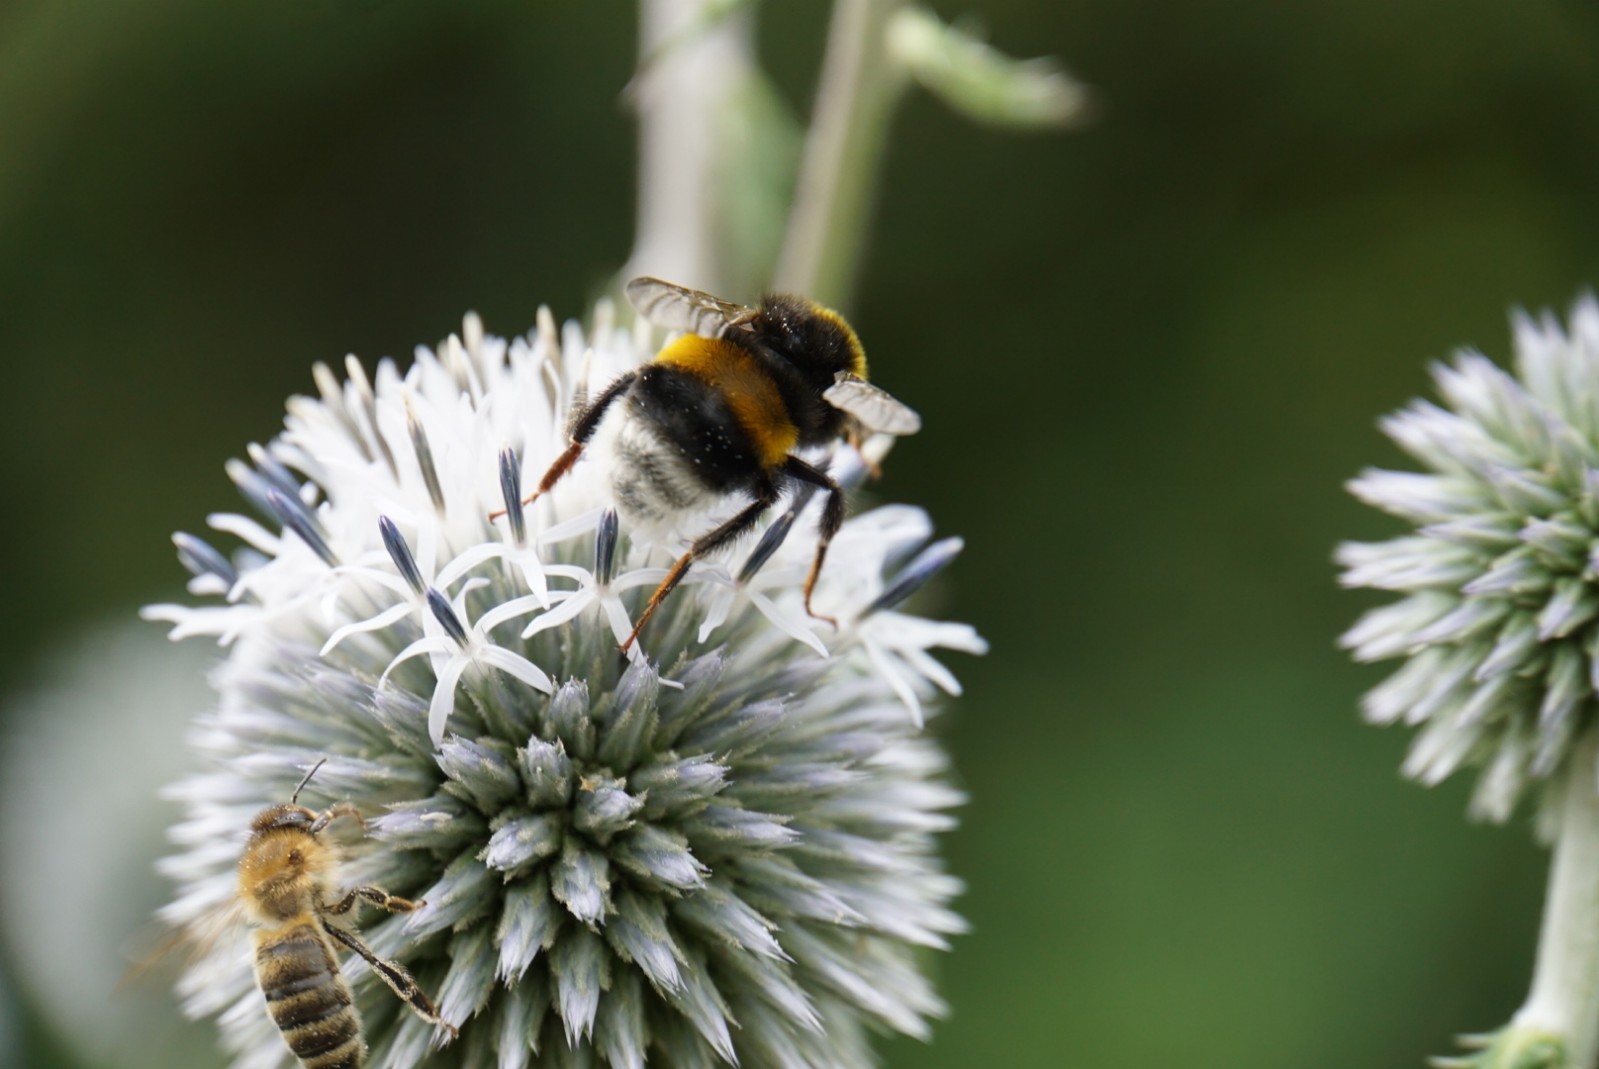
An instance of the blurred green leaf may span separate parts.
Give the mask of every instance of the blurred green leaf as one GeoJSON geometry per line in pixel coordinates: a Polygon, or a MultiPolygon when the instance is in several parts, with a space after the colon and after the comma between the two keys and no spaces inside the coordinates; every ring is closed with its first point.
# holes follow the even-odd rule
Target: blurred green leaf
{"type": "Polygon", "coordinates": [[[1009,126],[1062,126],[1084,119],[1091,99],[1087,88],[1070,76],[1055,58],[1016,60],[1001,53],[965,29],[944,23],[926,9],[907,7],[896,12],[888,30],[889,54],[922,86],[956,110],[979,122],[1009,126]]]}

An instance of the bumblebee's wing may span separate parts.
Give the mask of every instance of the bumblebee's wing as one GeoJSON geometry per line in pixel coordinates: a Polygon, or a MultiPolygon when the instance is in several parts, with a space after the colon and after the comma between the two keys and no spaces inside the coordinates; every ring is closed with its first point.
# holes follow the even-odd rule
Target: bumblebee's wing
{"type": "Polygon", "coordinates": [[[901,436],[917,433],[921,426],[921,419],[917,413],[885,391],[857,377],[842,373],[836,377],[835,383],[823,392],[823,397],[829,404],[852,417],[868,431],[901,436]]]}
{"type": "Polygon", "coordinates": [[[711,338],[722,338],[732,328],[746,327],[755,312],[750,308],[720,299],[710,294],[648,276],[632,278],[623,288],[628,300],[638,312],[653,323],[664,328],[711,338]]]}

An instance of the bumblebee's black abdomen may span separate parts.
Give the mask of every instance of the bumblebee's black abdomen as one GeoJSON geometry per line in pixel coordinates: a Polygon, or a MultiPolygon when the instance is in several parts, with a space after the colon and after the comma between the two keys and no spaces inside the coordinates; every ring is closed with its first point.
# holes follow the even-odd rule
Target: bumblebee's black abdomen
{"type": "Polygon", "coordinates": [[[763,470],[753,441],[726,398],[689,370],[656,362],[643,368],[630,392],[628,402],[631,414],[657,433],[660,439],[676,450],[681,466],[707,489],[719,494],[745,487],[763,470]]]}
{"type": "Polygon", "coordinates": [[[361,1069],[365,1059],[365,1049],[351,993],[338,968],[331,946],[314,920],[292,924],[258,936],[254,968],[270,1014],[292,1052],[307,1069],[361,1069]]]}
{"type": "Polygon", "coordinates": [[[799,367],[788,357],[768,344],[767,338],[757,335],[743,343],[754,358],[759,360],[777,391],[796,431],[789,448],[796,445],[809,447],[827,444],[838,437],[843,425],[842,413],[826,402],[821,392],[833,383],[832,372],[823,368],[820,373],[817,366],[799,367]]]}

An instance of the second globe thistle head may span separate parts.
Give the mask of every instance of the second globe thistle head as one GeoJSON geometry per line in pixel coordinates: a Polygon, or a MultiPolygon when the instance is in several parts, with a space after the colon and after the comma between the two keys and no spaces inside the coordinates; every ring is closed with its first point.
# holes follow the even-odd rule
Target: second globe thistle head
{"type": "MultiPolygon", "coordinates": [[[[650,335],[612,328],[603,309],[589,332],[542,317],[538,332],[509,342],[485,335],[475,321],[403,372],[385,360],[370,379],[352,360],[346,381],[318,369],[319,397],[293,399],[284,435],[228,470],[260,518],[215,514],[210,525],[245,544],[230,556],[189,535],[176,540],[195,594],[222,599],[202,607],[154,606],[146,614],[228,647],[214,678],[220,701],[193,734],[208,769],[174,788],[188,815],[172,833],[182,851],[164,864],[181,888],[167,918],[191,926],[229,896],[240,835],[257,809],[284,800],[307,767],[326,757],[302,803],[352,802],[369,818],[369,835],[348,841],[344,879],[429,903],[420,912],[362,923],[373,949],[408,966],[462,1038],[427,1058],[438,1067],[554,1065],[872,1065],[872,1032],[923,1034],[943,1007],[922,969],[922,956],[964,925],[947,906],[960,885],[942,871],[935,844],[959,801],[942,747],[920,728],[932,694],[959,686],[931,649],[983,650],[971,628],[903,614],[900,603],[956,555],[958,539],[934,543],[923,511],[891,505],[850,518],[834,542],[815,598],[841,625],[833,632],[805,615],[799,596],[814,545],[817,500],[788,500],[731,556],[699,566],[665,602],[627,658],[616,649],[675,548],[636,539],[607,507],[604,479],[585,464],[530,509],[490,523],[561,450],[574,400],[652,355],[650,335]]],[[[182,983],[191,1012],[219,1016],[239,1066],[279,1066],[286,1057],[235,939],[201,960],[182,983]]],[[[406,1014],[356,962],[345,967],[356,983],[376,1069],[414,1065],[437,1039],[425,1023],[406,1014]]]]}
{"type": "Polygon", "coordinates": [[[1420,729],[1405,763],[1406,774],[1434,784],[1465,764],[1482,766],[1472,810],[1490,819],[1504,819],[1530,784],[1544,780],[1565,763],[1573,737],[1590,722],[1599,674],[1599,306],[1591,296],[1578,300],[1565,327],[1552,315],[1514,317],[1514,373],[1469,350],[1432,369],[1443,406],[1419,399],[1381,422],[1385,433],[1426,469],[1420,472],[1369,469],[1349,485],[1356,497],[1411,524],[1413,530],[1382,543],[1346,543],[1337,551],[1345,585],[1397,592],[1401,599],[1367,613],[1341,640],[1361,660],[1404,659],[1403,666],[1365,697],[1365,715],[1377,723],[1405,722],[1420,729]]]}

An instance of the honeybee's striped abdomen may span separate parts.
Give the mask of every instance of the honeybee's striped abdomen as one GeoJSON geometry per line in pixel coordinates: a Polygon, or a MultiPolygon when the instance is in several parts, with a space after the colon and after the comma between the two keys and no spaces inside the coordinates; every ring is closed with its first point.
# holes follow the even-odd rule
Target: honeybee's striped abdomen
{"type": "Polygon", "coordinates": [[[359,1020],[349,987],[340,973],[333,949],[316,918],[307,917],[276,929],[256,932],[255,972],[269,1012],[288,1045],[306,1069],[361,1069],[366,1056],[359,1020]]]}

